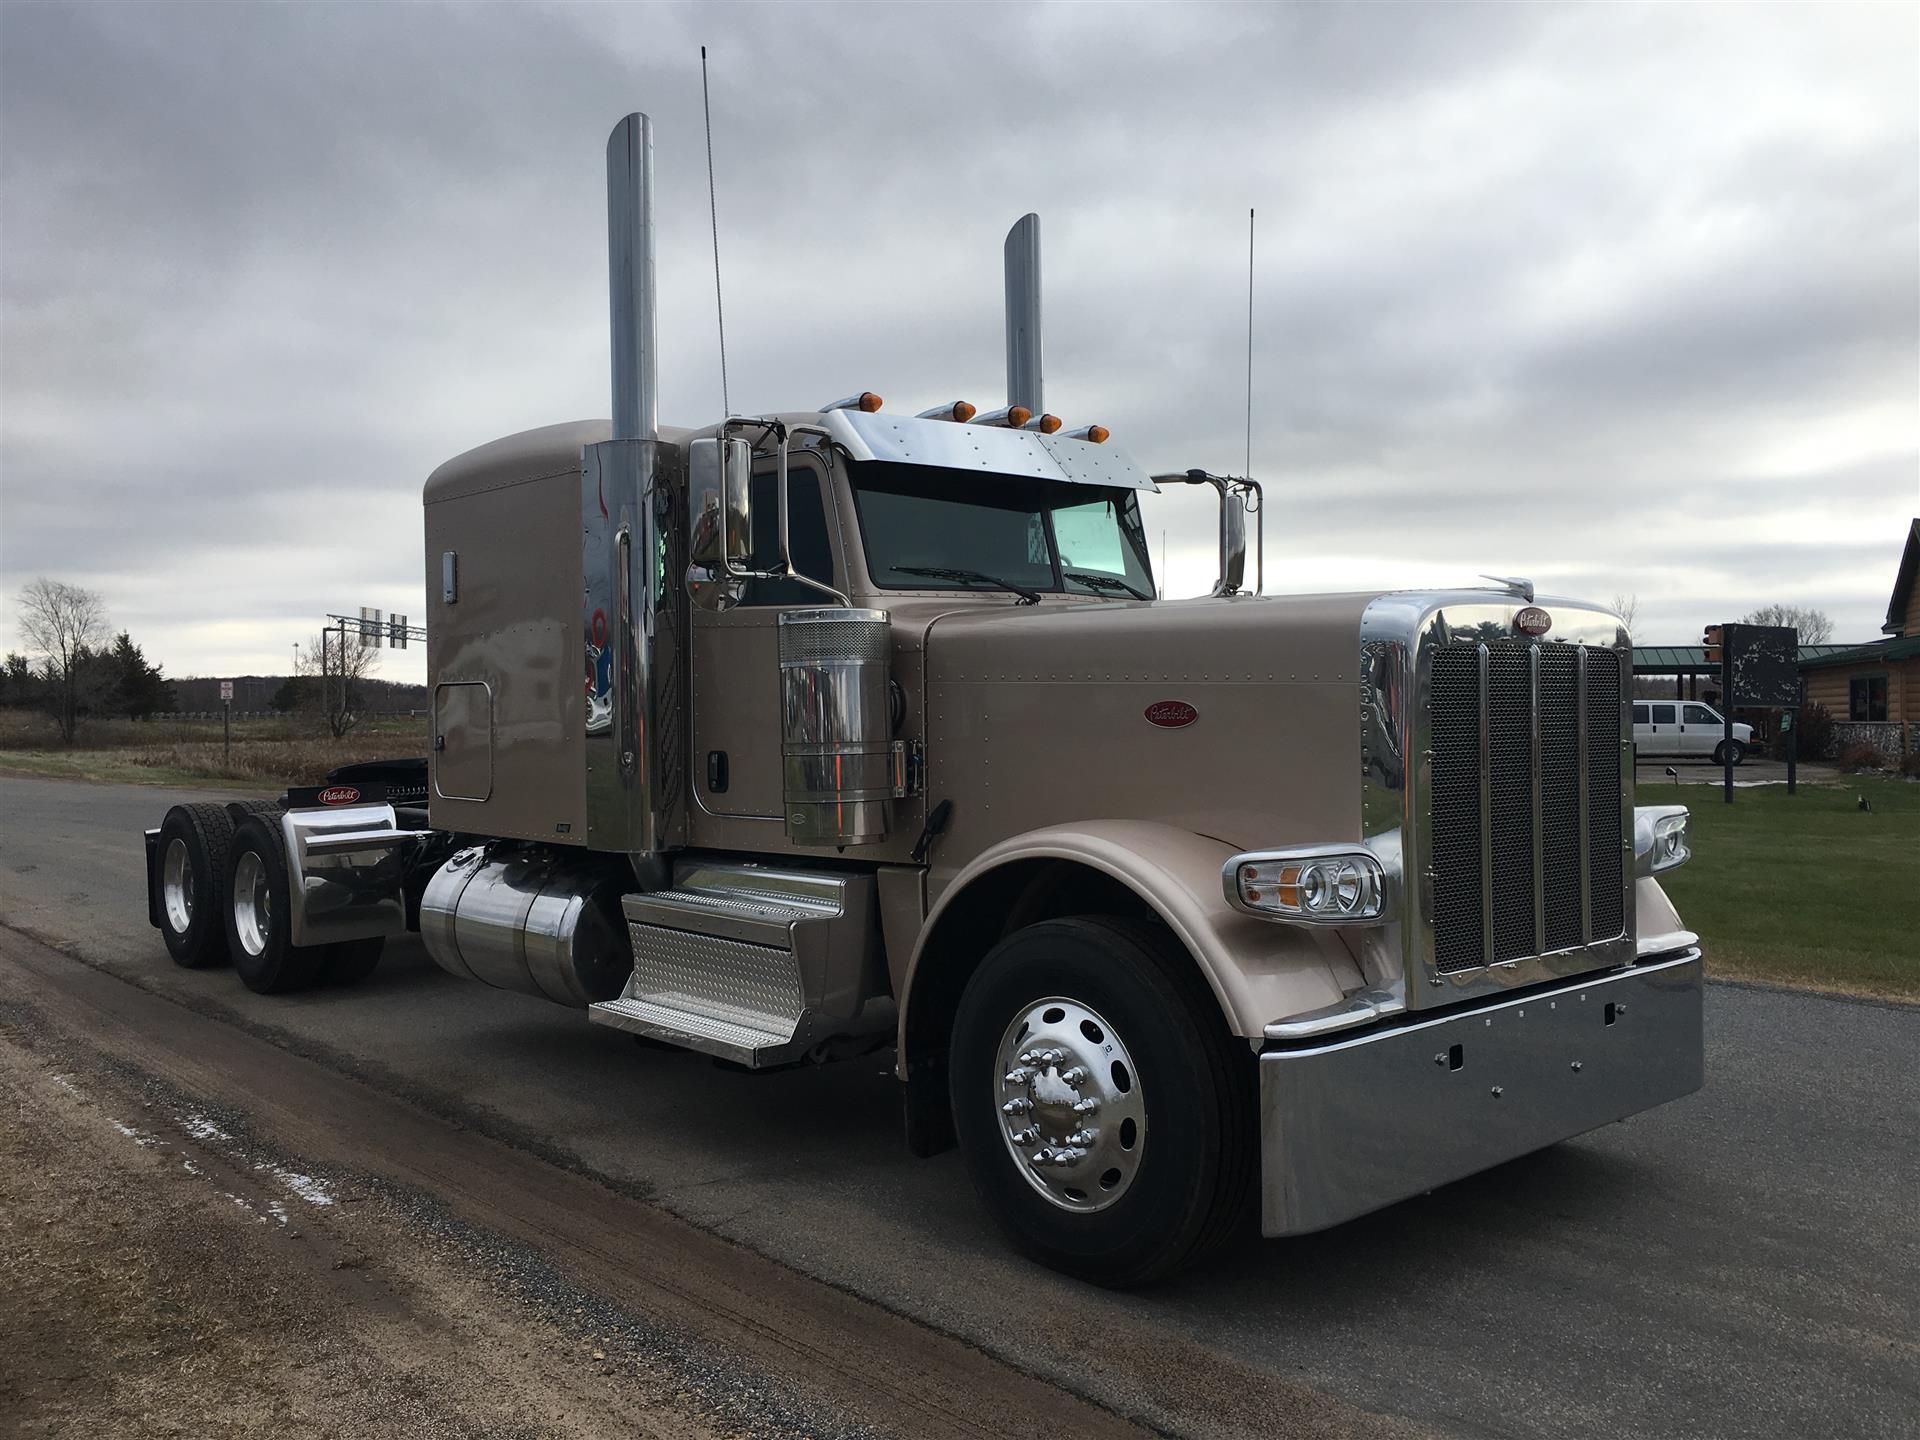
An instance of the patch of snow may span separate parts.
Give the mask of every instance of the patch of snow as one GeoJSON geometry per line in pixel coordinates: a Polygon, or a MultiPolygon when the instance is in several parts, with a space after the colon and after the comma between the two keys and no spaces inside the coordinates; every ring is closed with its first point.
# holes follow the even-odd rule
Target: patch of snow
{"type": "Polygon", "coordinates": [[[200,1141],[212,1140],[229,1141],[232,1137],[203,1116],[195,1113],[179,1118],[180,1127],[191,1137],[200,1141]]]}
{"type": "Polygon", "coordinates": [[[183,1158],[182,1164],[187,1173],[198,1176],[204,1173],[192,1160],[183,1158]]]}
{"type": "Polygon", "coordinates": [[[157,1143],[154,1138],[124,1124],[118,1120],[111,1120],[113,1127],[123,1135],[133,1140],[138,1146],[149,1147],[157,1143]]]}
{"type": "Polygon", "coordinates": [[[269,1213],[279,1224],[284,1225],[288,1224],[288,1214],[284,1203],[276,1200],[267,1202],[267,1209],[269,1213]]]}
{"type": "Polygon", "coordinates": [[[273,1173],[287,1188],[300,1198],[315,1206],[329,1206],[335,1203],[324,1182],[310,1176],[275,1167],[273,1173]]]}
{"type": "Polygon", "coordinates": [[[71,1081],[69,1076],[62,1074],[51,1074],[49,1079],[57,1086],[76,1098],[84,1098],[83,1093],[71,1081]]]}

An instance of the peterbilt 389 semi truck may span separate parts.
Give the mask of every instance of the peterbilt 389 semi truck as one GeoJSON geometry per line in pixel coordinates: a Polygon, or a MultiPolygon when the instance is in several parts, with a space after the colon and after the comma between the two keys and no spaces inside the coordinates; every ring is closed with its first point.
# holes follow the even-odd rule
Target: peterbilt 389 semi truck
{"type": "Polygon", "coordinates": [[[1511,580],[1483,590],[1268,596],[1245,562],[1266,505],[1249,477],[1144,473],[1099,425],[1070,430],[1043,409],[1037,220],[1025,218],[1007,240],[1008,405],[893,413],[869,391],[823,407],[678,429],[657,422],[651,123],[631,115],[608,141],[613,415],[499,438],[443,464],[424,486],[431,750],[423,765],[351,770],[255,805],[175,807],[147,837],[150,914],[180,964],[232,962],[251,988],[271,992],[364,978],[388,937],[416,929],[434,961],[455,975],[579,1008],[588,1020],[755,1071],[893,1048],[912,1150],[959,1148],[983,1203],[1014,1244],[1042,1263],[1107,1284],[1137,1284],[1188,1265],[1255,1220],[1268,1237],[1313,1232],[1686,1094],[1702,1084],[1701,955],[1656,878],[1688,857],[1686,810],[1633,805],[1628,630],[1618,615],[1511,580]],[[1211,488],[1220,504],[1220,572],[1209,597],[1157,600],[1141,501],[1174,482],[1211,488]]]}

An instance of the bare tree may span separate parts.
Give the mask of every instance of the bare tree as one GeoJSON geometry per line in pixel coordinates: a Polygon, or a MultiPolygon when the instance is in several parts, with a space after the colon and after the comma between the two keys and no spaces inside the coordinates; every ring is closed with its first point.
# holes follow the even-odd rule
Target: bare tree
{"type": "Polygon", "coordinates": [[[342,738],[356,726],[366,702],[364,683],[377,669],[379,649],[362,645],[358,631],[336,627],[322,630],[303,647],[296,666],[293,699],[295,712],[316,718],[333,738],[342,738]]]}
{"type": "Polygon", "coordinates": [[[77,726],[80,676],[84,660],[105,640],[107,629],[105,602],[98,592],[42,576],[24,587],[19,598],[20,621],[30,652],[41,657],[43,673],[51,688],[52,708],[63,742],[73,744],[77,726]]]}
{"type": "Polygon", "coordinates": [[[1830,617],[1818,609],[1776,603],[1759,608],[1743,616],[1741,623],[1768,626],[1782,626],[1794,628],[1797,632],[1799,645],[1818,645],[1830,641],[1834,627],[1830,617]]]}
{"type": "Polygon", "coordinates": [[[1630,634],[1634,628],[1637,611],[1637,593],[1629,594],[1615,591],[1612,602],[1612,609],[1622,618],[1630,634]]]}

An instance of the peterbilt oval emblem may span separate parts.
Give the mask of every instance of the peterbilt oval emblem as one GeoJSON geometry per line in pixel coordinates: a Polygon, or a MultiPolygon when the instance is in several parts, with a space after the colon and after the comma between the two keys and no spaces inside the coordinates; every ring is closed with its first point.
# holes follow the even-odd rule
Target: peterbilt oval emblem
{"type": "Polygon", "coordinates": [[[317,798],[321,804],[329,805],[348,804],[358,801],[361,797],[360,789],[350,786],[336,786],[321,790],[317,798]]]}
{"type": "Polygon", "coordinates": [[[1516,629],[1529,636],[1539,636],[1549,632],[1552,623],[1550,614],[1542,608],[1535,606],[1527,606],[1517,611],[1513,622],[1516,629]]]}
{"type": "Polygon", "coordinates": [[[1178,700],[1165,700],[1149,705],[1143,713],[1149,723],[1162,728],[1182,728],[1195,722],[1198,717],[1198,710],[1189,703],[1178,700]]]}

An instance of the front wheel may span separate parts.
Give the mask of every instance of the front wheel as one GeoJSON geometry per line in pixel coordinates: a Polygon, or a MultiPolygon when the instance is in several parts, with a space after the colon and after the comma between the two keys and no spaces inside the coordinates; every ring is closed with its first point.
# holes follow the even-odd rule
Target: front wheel
{"type": "Polygon", "coordinates": [[[1730,763],[1734,766],[1740,766],[1746,755],[1746,747],[1739,741],[1727,741],[1723,740],[1713,753],[1714,764],[1725,765],[1730,763]]]}
{"type": "Polygon", "coordinates": [[[1230,1238],[1250,1213],[1259,1156],[1251,1053],[1234,1043],[1192,962],[1162,927],[1115,917],[1082,917],[1042,922],[1008,936],[987,955],[963,992],[954,1023],[949,1068],[954,1121],[970,1176],[987,1209],[1019,1249],[1051,1268],[1111,1287],[1143,1284],[1195,1263],[1230,1238]]]}

